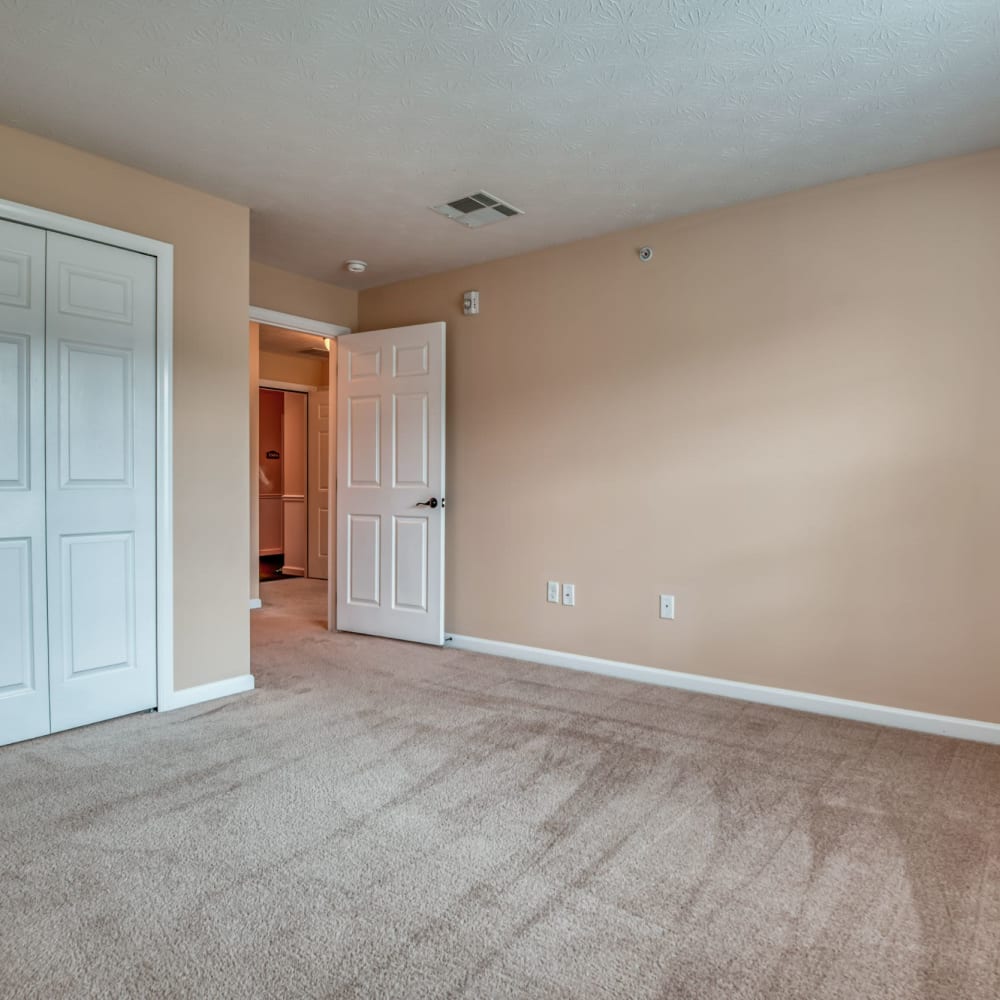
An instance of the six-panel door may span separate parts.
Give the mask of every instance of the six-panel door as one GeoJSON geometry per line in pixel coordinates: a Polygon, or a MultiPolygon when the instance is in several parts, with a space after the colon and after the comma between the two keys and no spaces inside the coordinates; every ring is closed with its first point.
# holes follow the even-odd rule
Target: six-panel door
{"type": "Polygon", "coordinates": [[[444,642],[444,396],[445,324],[431,324],[338,337],[337,629],[436,644],[444,642]]]}
{"type": "Polygon", "coordinates": [[[155,262],[153,257],[51,232],[47,235],[46,328],[46,501],[51,729],[55,731],[156,706],[155,487],[155,262]]]}

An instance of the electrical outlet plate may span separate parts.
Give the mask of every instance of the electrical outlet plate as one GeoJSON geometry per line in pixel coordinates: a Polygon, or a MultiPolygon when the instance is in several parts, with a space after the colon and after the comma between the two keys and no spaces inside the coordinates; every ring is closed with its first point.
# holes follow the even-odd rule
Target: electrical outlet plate
{"type": "Polygon", "coordinates": [[[562,595],[562,604],[568,606],[575,606],[575,584],[565,583],[567,584],[563,584],[562,595]]]}
{"type": "Polygon", "coordinates": [[[660,594],[660,610],[659,617],[662,619],[673,620],[675,617],[675,600],[674,595],[660,594]]]}
{"type": "Polygon", "coordinates": [[[551,603],[560,603],[560,586],[559,582],[553,581],[548,581],[547,586],[547,601],[551,603]]]}

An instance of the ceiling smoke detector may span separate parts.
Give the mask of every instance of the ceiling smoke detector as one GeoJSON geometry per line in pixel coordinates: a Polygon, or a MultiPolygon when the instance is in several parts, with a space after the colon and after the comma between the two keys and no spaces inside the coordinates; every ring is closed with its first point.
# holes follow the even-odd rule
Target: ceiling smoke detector
{"type": "Polygon", "coordinates": [[[523,211],[485,192],[481,191],[439,206],[433,206],[432,210],[469,228],[476,228],[505,220],[524,213],[523,211]]]}
{"type": "Polygon", "coordinates": [[[365,272],[368,266],[366,261],[354,259],[349,259],[344,262],[344,265],[347,271],[354,274],[359,274],[365,272]]]}

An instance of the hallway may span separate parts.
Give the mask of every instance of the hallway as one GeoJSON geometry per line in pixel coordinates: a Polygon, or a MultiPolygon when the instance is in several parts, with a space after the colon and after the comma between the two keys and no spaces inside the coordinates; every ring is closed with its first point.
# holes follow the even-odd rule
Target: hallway
{"type": "Polygon", "coordinates": [[[257,642],[258,631],[263,642],[274,628],[297,628],[310,629],[317,626],[325,630],[327,617],[327,580],[296,577],[262,583],[260,589],[262,608],[253,612],[251,619],[253,642],[257,642]]]}

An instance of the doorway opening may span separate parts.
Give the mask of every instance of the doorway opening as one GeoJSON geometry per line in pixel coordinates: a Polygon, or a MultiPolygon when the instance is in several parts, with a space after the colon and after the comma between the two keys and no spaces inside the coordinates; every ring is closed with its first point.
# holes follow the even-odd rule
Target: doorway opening
{"type": "Polygon", "coordinates": [[[334,338],[350,330],[250,307],[251,360],[251,490],[250,607],[262,608],[270,593],[282,592],[284,606],[296,591],[295,577],[314,588],[326,569],[326,628],[439,645],[444,644],[445,454],[445,323],[437,322],[365,332],[343,338],[333,351],[334,338]],[[306,430],[304,471],[300,429],[304,419],[306,430]],[[261,581],[261,557],[275,562],[264,564],[267,580],[261,581]]]}
{"type": "Polygon", "coordinates": [[[251,307],[249,328],[251,363],[250,393],[251,469],[250,607],[255,609],[276,601],[278,588],[282,589],[281,604],[314,598],[321,586],[328,609],[335,604],[335,559],[331,496],[334,438],[333,405],[336,377],[335,337],[349,331],[345,328],[251,307]]]}
{"type": "Polygon", "coordinates": [[[260,583],[307,577],[327,580],[325,533],[319,521],[320,511],[309,509],[308,484],[317,476],[317,470],[308,468],[310,434],[315,432],[307,420],[311,393],[329,393],[321,389],[296,390],[270,387],[269,382],[262,378],[259,393],[259,450],[258,467],[260,583]],[[314,548],[320,553],[321,561],[309,559],[314,548]]]}

